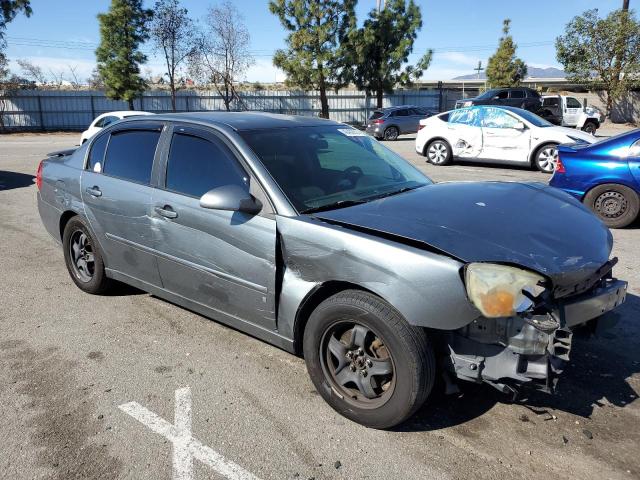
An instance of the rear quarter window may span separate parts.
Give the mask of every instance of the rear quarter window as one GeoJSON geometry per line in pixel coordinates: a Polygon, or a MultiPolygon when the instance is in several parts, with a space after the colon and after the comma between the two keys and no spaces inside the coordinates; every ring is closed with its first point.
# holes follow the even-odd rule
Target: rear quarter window
{"type": "Polygon", "coordinates": [[[86,169],[96,172],[101,172],[106,148],[109,137],[108,133],[98,137],[91,145],[87,163],[86,169]]]}
{"type": "Polygon", "coordinates": [[[385,114],[381,111],[375,111],[370,115],[369,119],[372,120],[380,118],[385,114]]]}

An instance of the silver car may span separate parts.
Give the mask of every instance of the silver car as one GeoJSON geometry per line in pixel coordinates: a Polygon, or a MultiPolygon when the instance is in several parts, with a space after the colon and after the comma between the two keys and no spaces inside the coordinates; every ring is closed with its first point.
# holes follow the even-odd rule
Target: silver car
{"type": "Polygon", "coordinates": [[[444,376],[450,391],[458,380],[486,383],[512,395],[523,385],[550,391],[570,352],[573,327],[600,319],[615,320],[613,309],[625,299],[626,283],[612,278],[612,237],[607,228],[582,205],[564,193],[544,185],[494,182],[436,184],[390,150],[359,130],[328,120],[257,113],[191,113],[132,118],[112,124],[73,152],[62,152],[42,161],[37,174],[39,212],[46,229],[62,245],[67,269],[78,288],[93,294],[105,293],[114,281],[125,282],[304,357],[313,383],[328,403],[344,416],[373,428],[389,428],[411,416],[430,395],[437,375],[444,376]]]}
{"type": "Polygon", "coordinates": [[[365,131],[378,139],[382,139],[390,141],[396,140],[399,135],[405,134],[416,133],[420,128],[420,120],[430,117],[438,113],[436,110],[423,107],[408,105],[390,107],[373,111],[367,122],[365,131]]]}

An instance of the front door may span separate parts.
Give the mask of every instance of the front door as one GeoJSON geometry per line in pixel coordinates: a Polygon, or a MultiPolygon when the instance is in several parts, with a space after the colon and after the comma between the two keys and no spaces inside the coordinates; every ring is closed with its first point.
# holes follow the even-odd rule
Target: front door
{"type": "Polygon", "coordinates": [[[458,158],[463,159],[473,159],[478,157],[482,151],[482,132],[479,121],[479,115],[480,107],[472,107],[454,110],[449,115],[447,126],[448,131],[447,138],[453,150],[453,155],[458,158]]]}
{"type": "Polygon", "coordinates": [[[146,122],[134,127],[130,126],[100,135],[92,144],[87,165],[81,177],[81,193],[88,221],[104,252],[106,268],[156,286],[161,285],[153,250],[154,242],[150,219],[152,189],[150,185],[157,146],[163,124],[146,122]]]}
{"type": "Polygon", "coordinates": [[[483,150],[481,156],[483,159],[500,161],[500,160],[507,161],[528,162],[529,158],[531,137],[530,129],[526,127],[520,128],[524,125],[520,119],[514,116],[506,110],[493,107],[484,107],[482,114],[482,124],[483,150]]]}
{"type": "Polygon", "coordinates": [[[222,136],[205,129],[189,127],[174,127],[169,151],[158,189],[154,190],[152,198],[152,223],[156,238],[159,272],[165,289],[211,309],[214,317],[221,314],[247,321],[264,328],[275,329],[275,267],[276,231],[275,218],[267,212],[254,215],[238,212],[207,209],[200,206],[200,197],[211,189],[232,184],[248,189],[258,187],[239,162],[236,154],[222,136]]]}
{"type": "Polygon", "coordinates": [[[580,117],[583,112],[582,105],[576,98],[572,97],[566,97],[565,102],[563,116],[563,125],[570,126],[575,126],[579,123],[580,117]]]}

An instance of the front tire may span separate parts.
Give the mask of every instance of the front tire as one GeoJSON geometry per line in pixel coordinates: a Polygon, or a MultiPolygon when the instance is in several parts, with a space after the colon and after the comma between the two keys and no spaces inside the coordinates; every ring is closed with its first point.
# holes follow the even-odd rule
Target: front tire
{"type": "Polygon", "coordinates": [[[106,275],[102,255],[98,245],[84,220],[77,216],[70,219],[66,225],[63,234],[63,246],[65,262],[70,275],[75,284],[83,291],[93,294],[104,294],[112,284],[106,275]]]}
{"type": "Polygon", "coordinates": [[[451,148],[447,142],[443,140],[437,140],[430,142],[425,148],[425,154],[428,162],[434,165],[447,165],[451,163],[452,157],[452,153],[451,148]]]}
{"type": "Polygon", "coordinates": [[[409,325],[395,309],[374,295],[356,290],[347,290],[330,297],[319,305],[310,317],[304,332],[303,351],[309,374],[317,390],[329,405],[342,415],[367,427],[385,429],[398,425],[414,414],[426,400],[433,387],[435,372],[435,355],[424,330],[409,325]]]}
{"type": "Polygon", "coordinates": [[[623,228],[633,223],[638,216],[640,208],[640,200],[637,193],[630,188],[623,185],[615,184],[604,184],[596,187],[589,191],[582,202],[587,206],[610,228],[623,228]]]}
{"type": "Polygon", "coordinates": [[[557,148],[557,144],[547,144],[540,147],[536,152],[534,159],[534,161],[536,168],[544,173],[553,173],[557,162],[558,155],[557,148]]]}

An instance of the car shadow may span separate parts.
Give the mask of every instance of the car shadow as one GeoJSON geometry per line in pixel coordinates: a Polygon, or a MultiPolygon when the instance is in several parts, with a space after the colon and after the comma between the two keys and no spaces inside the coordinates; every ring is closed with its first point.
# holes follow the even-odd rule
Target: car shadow
{"type": "Polygon", "coordinates": [[[126,296],[143,295],[148,293],[135,287],[118,281],[115,281],[109,290],[103,294],[103,296],[110,297],[126,296]]]}
{"type": "Polygon", "coordinates": [[[621,321],[613,328],[596,337],[575,333],[570,360],[560,378],[554,396],[540,391],[523,389],[519,398],[515,402],[488,385],[477,385],[459,381],[460,394],[445,396],[440,390],[408,421],[394,429],[394,431],[433,431],[462,424],[483,415],[498,403],[515,403],[525,407],[535,414],[550,416],[552,411],[562,411],[588,419],[595,409],[608,404],[623,408],[638,399],[638,395],[626,379],[640,372],[640,357],[636,356],[640,348],[640,322],[635,321],[640,317],[640,297],[628,293],[625,303],[620,307],[621,321]]]}
{"type": "Polygon", "coordinates": [[[0,191],[8,190],[27,187],[34,184],[35,177],[32,175],[16,172],[6,171],[0,170],[0,191]]]}

